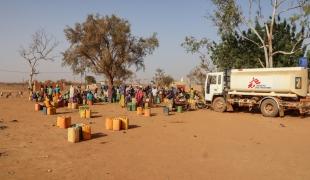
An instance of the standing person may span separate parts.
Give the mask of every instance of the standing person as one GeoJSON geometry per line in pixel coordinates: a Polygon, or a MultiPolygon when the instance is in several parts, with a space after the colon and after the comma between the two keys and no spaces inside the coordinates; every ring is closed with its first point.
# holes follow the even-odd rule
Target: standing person
{"type": "Polygon", "coordinates": [[[115,103],[116,101],[116,90],[114,85],[112,88],[112,103],[115,103]]]}
{"type": "Polygon", "coordinates": [[[121,85],[119,89],[120,93],[120,98],[119,103],[121,107],[125,107],[125,91],[126,87],[123,85],[121,85]]]}
{"type": "Polygon", "coordinates": [[[137,106],[139,107],[143,107],[143,92],[141,87],[138,88],[140,89],[138,89],[136,94],[135,97],[137,102],[137,106]]]}
{"type": "Polygon", "coordinates": [[[88,91],[87,94],[87,104],[92,105],[93,104],[94,96],[91,91],[88,91]]]}
{"type": "Polygon", "coordinates": [[[195,96],[194,91],[192,87],[190,90],[190,100],[193,100],[194,98],[194,94],[195,96]]]}
{"type": "Polygon", "coordinates": [[[120,90],[119,86],[117,87],[116,88],[116,102],[119,102],[120,100],[120,90]]]}
{"type": "Polygon", "coordinates": [[[158,91],[156,87],[154,86],[152,90],[152,96],[153,96],[152,100],[154,104],[156,103],[156,99],[158,91]]]}
{"type": "Polygon", "coordinates": [[[58,99],[60,95],[60,88],[58,84],[57,84],[54,90],[56,99],[58,99]]]}
{"type": "Polygon", "coordinates": [[[71,102],[73,102],[74,95],[74,91],[75,91],[73,86],[71,84],[69,91],[69,97],[71,102]]]}
{"type": "Polygon", "coordinates": [[[48,92],[48,98],[51,102],[52,101],[53,95],[53,90],[52,86],[49,86],[47,90],[48,92]]]}

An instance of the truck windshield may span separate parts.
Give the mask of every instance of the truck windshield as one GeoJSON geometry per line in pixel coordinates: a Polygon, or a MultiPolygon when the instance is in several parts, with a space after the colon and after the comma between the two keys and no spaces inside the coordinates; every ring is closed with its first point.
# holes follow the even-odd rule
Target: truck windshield
{"type": "Polygon", "coordinates": [[[209,76],[208,77],[208,84],[216,84],[216,75],[211,75],[209,76]]]}

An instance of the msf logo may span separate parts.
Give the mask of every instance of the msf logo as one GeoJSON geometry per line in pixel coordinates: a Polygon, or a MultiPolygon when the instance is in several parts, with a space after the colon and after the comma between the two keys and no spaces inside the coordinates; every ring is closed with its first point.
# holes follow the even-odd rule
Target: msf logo
{"type": "Polygon", "coordinates": [[[261,83],[258,79],[253,77],[253,79],[249,82],[248,87],[249,88],[253,88],[257,85],[261,83]]]}

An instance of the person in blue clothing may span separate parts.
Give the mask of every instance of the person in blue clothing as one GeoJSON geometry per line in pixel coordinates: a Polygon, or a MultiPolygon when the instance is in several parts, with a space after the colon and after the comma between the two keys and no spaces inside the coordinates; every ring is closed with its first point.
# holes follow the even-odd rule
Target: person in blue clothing
{"type": "Polygon", "coordinates": [[[94,96],[91,91],[88,91],[87,96],[87,100],[89,101],[93,101],[94,97],[94,96]]]}

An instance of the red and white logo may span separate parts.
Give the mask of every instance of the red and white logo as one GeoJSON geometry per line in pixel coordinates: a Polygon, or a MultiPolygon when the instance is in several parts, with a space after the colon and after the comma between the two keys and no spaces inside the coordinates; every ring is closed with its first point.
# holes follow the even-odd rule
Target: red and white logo
{"type": "Polygon", "coordinates": [[[253,88],[257,85],[261,83],[258,79],[253,77],[253,79],[249,82],[248,87],[249,88],[253,88]]]}

